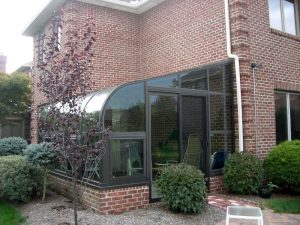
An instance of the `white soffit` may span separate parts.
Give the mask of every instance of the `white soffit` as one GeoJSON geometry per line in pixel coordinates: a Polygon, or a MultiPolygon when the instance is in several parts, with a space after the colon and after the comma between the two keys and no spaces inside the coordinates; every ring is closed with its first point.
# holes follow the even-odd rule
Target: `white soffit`
{"type": "MultiPolygon", "coordinates": [[[[137,14],[141,14],[149,10],[157,5],[161,3],[166,0],[75,0],[77,1],[90,4],[111,8],[119,10],[137,14]]],[[[53,12],[68,0],[52,0],[31,22],[26,28],[23,33],[23,35],[28,36],[34,36],[47,22],[53,15],[53,12]]]]}
{"type": "Polygon", "coordinates": [[[132,13],[139,14],[141,14],[149,10],[159,4],[163,2],[165,0],[77,0],[77,1],[91,4],[101,6],[107,7],[132,13]]]}

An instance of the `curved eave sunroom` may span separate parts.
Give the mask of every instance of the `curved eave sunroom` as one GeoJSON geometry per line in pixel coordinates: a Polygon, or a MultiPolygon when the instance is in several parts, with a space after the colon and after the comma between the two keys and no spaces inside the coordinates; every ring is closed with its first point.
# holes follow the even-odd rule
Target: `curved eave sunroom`
{"type": "Polygon", "coordinates": [[[117,187],[138,184],[148,184],[152,186],[151,197],[155,198],[157,194],[153,185],[158,174],[159,169],[171,163],[185,162],[195,166],[203,171],[207,177],[221,174],[227,155],[234,151],[233,134],[233,117],[232,76],[232,64],[230,60],[195,69],[122,85],[118,87],[92,92],[84,98],[83,105],[88,117],[98,120],[106,128],[110,128],[111,133],[107,149],[98,169],[95,179],[91,181],[91,185],[101,187],[117,187]]]}

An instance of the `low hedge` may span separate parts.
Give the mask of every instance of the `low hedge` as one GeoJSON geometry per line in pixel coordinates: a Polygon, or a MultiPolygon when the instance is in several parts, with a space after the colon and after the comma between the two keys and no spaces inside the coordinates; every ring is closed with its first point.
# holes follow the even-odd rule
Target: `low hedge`
{"type": "Polygon", "coordinates": [[[267,156],[264,163],[265,176],[275,184],[282,188],[286,189],[286,188],[292,191],[300,193],[300,140],[293,141],[287,141],[275,146],[272,150],[267,156]]]}
{"type": "Polygon", "coordinates": [[[162,196],[162,199],[167,205],[170,209],[177,212],[190,213],[200,213],[204,208],[207,202],[207,190],[205,185],[204,176],[202,172],[194,167],[183,163],[182,164],[166,166],[161,172],[160,177],[156,180],[156,184],[162,196]]]}
{"type": "Polygon", "coordinates": [[[262,180],[263,176],[263,171],[262,162],[250,154],[244,153],[234,153],[226,162],[224,168],[224,185],[230,192],[240,194],[254,194],[258,193],[258,189],[262,180]]]}
{"type": "Polygon", "coordinates": [[[0,139],[0,156],[11,155],[21,155],[24,149],[26,149],[27,145],[27,141],[19,137],[10,137],[6,138],[0,139]]]}
{"type": "Polygon", "coordinates": [[[41,187],[41,173],[37,168],[32,166],[21,156],[13,155],[8,156],[0,156],[0,198],[10,200],[14,200],[26,202],[30,200],[33,195],[40,193],[41,187]]]}

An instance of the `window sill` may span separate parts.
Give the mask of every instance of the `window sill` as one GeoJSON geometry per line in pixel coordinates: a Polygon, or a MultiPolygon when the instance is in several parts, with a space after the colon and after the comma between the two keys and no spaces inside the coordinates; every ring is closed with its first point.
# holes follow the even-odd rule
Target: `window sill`
{"type": "Polygon", "coordinates": [[[275,34],[278,35],[289,38],[299,41],[300,41],[300,37],[299,35],[295,35],[284,32],[273,28],[270,28],[270,32],[275,34]]]}

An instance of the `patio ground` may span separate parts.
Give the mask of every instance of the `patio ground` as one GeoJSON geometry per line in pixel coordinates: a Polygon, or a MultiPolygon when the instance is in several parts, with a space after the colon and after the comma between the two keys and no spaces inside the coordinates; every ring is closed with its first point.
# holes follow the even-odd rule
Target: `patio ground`
{"type": "MultiPolygon", "coordinates": [[[[273,213],[273,211],[269,209],[264,209],[263,211],[262,209],[264,225],[293,225],[300,224],[300,215],[298,214],[285,214],[273,213]]],[[[217,206],[225,210],[227,206],[234,205],[255,206],[257,206],[257,203],[255,201],[251,201],[242,199],[235,198],[231,198],[227,196],[219,195],[213,195],[209,196],[209,203],[212,205],[217,206]]],[[[230,225],[256,225],[258,221],[231,219],[230,221],[230,225]]],[[[215,224],[218,225],[224,225],[226,224],[225,219],[215,224]]]]}
{"type": "MultiPolygon", "coordinates": [[[[226,215],[225,210],[228,205],[240,205],[257,206],[257,199],[251,200],[247,200],[234,196],[234,197],[223,195],[209,195],[209,206],[203,214],[197,215],[186,215],[173,213],[168,210],[160,203],[151,204],[149,207],[143,209],[131,211],[120,215],[100,215],[90,210],[84,209],[79,209],[79,220],[81,225],[161,225],[186,225],[197,225],[201,224],[206,225],[225,225],[225,221],[226,215]]],[[[64,221],[72,225],[73,219],[73,212],[71,208],[71,204],[69,200],[61,196],[51,192],[50,194],[44,203],[39,199],[23,205],[20,208],[24,216],[27,217],[27,224],[32,225],[65,225],[64,221]]],[[[281,214],[273,213],[270,209],[263,209],[264,225],[293,225],[300,224],[300,215],[286,214],[281,214]]],[[[230,220],[230,225],[246,225],[257,224],[257,221],[243,220],[230,220]]]]}

